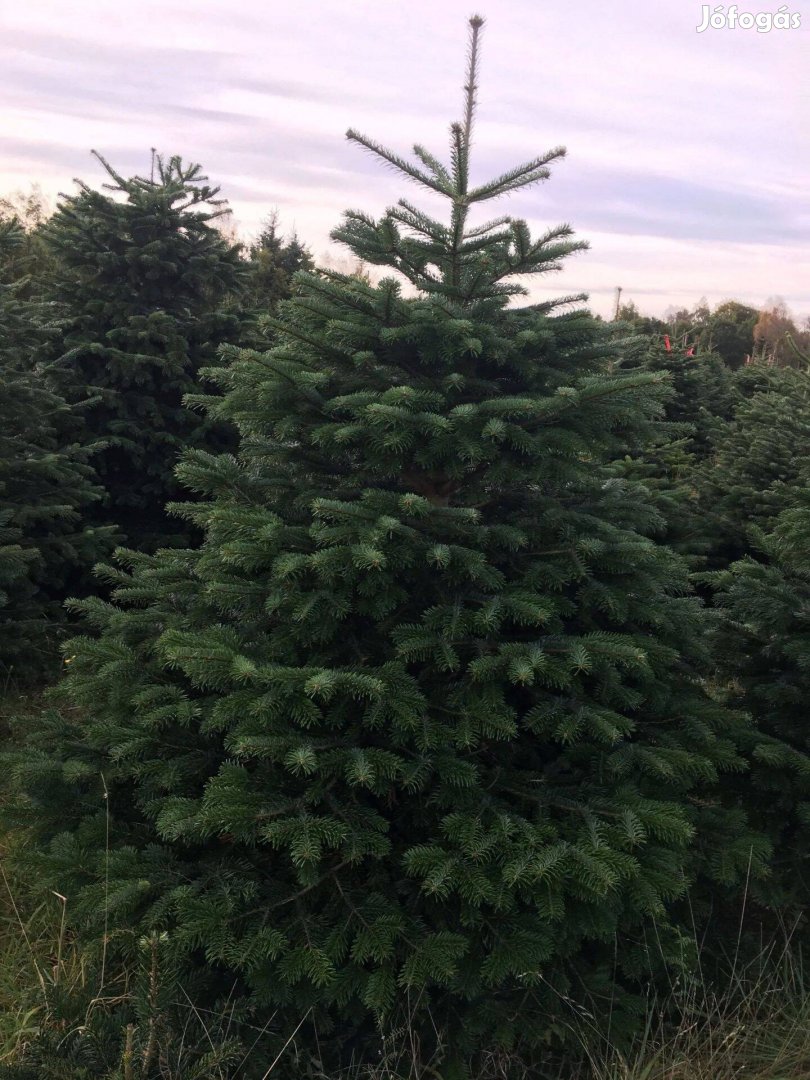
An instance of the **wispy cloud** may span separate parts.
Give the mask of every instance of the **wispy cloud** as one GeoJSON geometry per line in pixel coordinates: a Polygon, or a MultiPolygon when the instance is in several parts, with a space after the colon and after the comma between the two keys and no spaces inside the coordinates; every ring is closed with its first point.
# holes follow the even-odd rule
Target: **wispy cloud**
{"type": "MultiPolygon", "coordinates": [[[[801,314],[810,314],[810,143],[805,132],[810,96],[806,76],[810,38],[810,4],[803,0],[806,29],[760,34],[738,30],[697,32],[702,4],[679,0],[565,3],[561,0],[490,0],[481,11],[487,18],[475,168],[483,176],[561,142],[570,154],[548,183],[513,200],[511,208],[538,228],[569,220],[592,247],[536,293],[589,291],[596,310],[607,311],[615,284],[647,309],[735,295],[757,303],[779,293],[801,314]]],[[[416,140],[440,150],[459,105],[469,0],[305,0],[285,5],[246,0],[235,11],[222,0],[85,0],[69,6],[57,0],[15,6],[0,0],[0,87],[5,105],[0,140],[0,192],[37,180],[52,195],[69,187],[72,177],[101,178],[87,150],[97,148],[124,171],[147,169],[150,147],[200,161],[230,199],[240,228],[251,233],[273,206],[319,254],[328,250],[328,233],[348,205],[379,212],[403,193],[401,181],[347,144],[342,135],[350,124],[405,151],[416,140]]]]}

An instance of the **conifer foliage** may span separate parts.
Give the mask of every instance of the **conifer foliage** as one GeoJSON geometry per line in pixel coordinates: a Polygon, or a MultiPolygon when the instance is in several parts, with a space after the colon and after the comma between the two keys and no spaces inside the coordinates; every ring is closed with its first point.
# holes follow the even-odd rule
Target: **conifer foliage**
{"type": "Polygon", "coordinates": [[[740,400],[731,417],[723,423],[716,424],[709,453],[702,469],[696,477],[707,531],[712,535],[714,565],[722,567],[746,554],[750,547],[749,534],[752,527],[770,533],[782,512],[795,506],[796,494],[810,482],[810,374],[807,368],[775,368],[762,364],[751,364],[735,374],[740,400]]]}
{"type": "MultiPolygon", "coordinates": [[[[693,355],[681,348],[666,348],[657,334],[625,338],[621,343],[627,355],[627,367],[636,363],[645,370],[669,375],[669,393],[665,401],[664,418],[656,444],[645,447],[641,457],[621,463],[621,475],[642,479],[655,497],[665,523],[659,537],[700,566],[706,553],[714,547],[715,540],[707,526],[707,516],[701,504],[698,478],[716,450],[715,435],[731,417],[741,395],[733,374],[715,353],[700,351],[693,355]]],[[[618,336],[626,334],[627,323],[611,324],[618,336]]]]}
{"type": "Polygon", "coordinates": [[[152,177],[123,177],[97,154],[111,181],[101,192],[80,182],[78,194],[63,199],[43,234],[55,259],[49,296],[65,308],[67,319],[61,353],[49,367],[49,378],[70,403],[85,405],[85,442],[102,444],[94,460],[108,497],[98,511],[97,520],[119,524],[130,544],[148,550],[179,533],[178,525],[164,517],[165,503],[178,494],[172,471],[184,446],[228,446],[227,433],[212,432],[210,423],[182,406],[183,395],[197,389],[198,368],[213,361],[220,343],[238,339],[240,320],[233,299],[243,273],[238,246],[226,241],[214,223],[226,211],[198,165],[185,165],[178,157],[154,159],[152,177]]]}
{"type": "Polygon", "coordinates": [[[807,703],[810,692],[810,485],[796,495],[795,505],[780,515],[772,532],[756,537],[756,550],[715,576],[716,602],[721,616],[715,642],[719,672],[725,677],[736,704],[752,714],[758,734],[747,802],[773,841],[775,856],[766,895],[769,904],[804,910],[810,886],[805,865],[810,833],[810,733],[807,722],[807,703]]]}
{"type": "Polygon", "coordinates": [[[280,233],[278,216],[275,212],[268,217],[255,241],[250,245],[248,269],[248,299],[257,310],[265,313],[275,309],[279,301],[290,298],[292,279],[299,270],[312,270],[314,266],[311,255],[295,234],[288,238],[280,233]]]}
{"type": "MultiPolygon", "coordinates": [[[[65,619],[59,602],[77,570],[109,555],[113,543],[105,531],[87,526],[82,517],[100,494],[86,450],[72,442],[74,419],[65,401],[47,388],[31,366],[30,357],[52,334],[52,312],[35,296],[30,296],[26,277],[0,285],[0,685],[30,678],[58,660],[52,641],[65,619]]],[[[20,223],[11,219],[0,222],[0,256],[26,244],[20,223]]]]}
{"type": "Polygon", "coordinates": [[[810,374],[807,369],[777,369],[755,364],[739,373],[756,391],[738,407],[732,420],[718,430],[716,450],[704,481],[704,503],[713,510],[714,562],[722,568],[705,577],[712,588],[718,618],[712,644],[719,681],[726,686],[731,701],[752,716],[757,734],[752,752],[753,767],[742,796],[774,844],[775,856],[764,896],[769,905],[807,906],[808,884],[804,863],[810,832],[810,742],[806,717],[810,677],[810,374]]]}
{"type": "Polygon", "coordinates": [[[77,709],[36,734],[13,768],[23,790],[36,796],[36,826],[57,885],[112,951],[145,933],[166,933],[178,971],[206,963],[211,1002],[219,989],[268,1015],[281,1043],[303,1024],[329,1065],[376,1061],[381,1035],[405,1025],[425,1056],[444,1053],[443,1076],[483,1049],[506,1046],[529,1064],[555,1028],[561,997],[649,973],[650,953],[638,944],[647,925],[670,962],[683,953],[667,907],[700,874],[732,884],[765,850],[716,798],[719,774],[741,767],[738,724],[701,689],[702,621],[679,558],[649,537],[660,523],[641,486],[612,477],[608,464],[650,438],[661,410],[661,375],[623,368],[606,329],[583,310],[508,303],[525,292],[516,277],[549,273],[580,248],[566,225],[533,239],[525,222],[505,216],[475,224],[471,213],[481,204],[545,180],[564,151],[556,149],[479,185],[470,176],[481,19],[473,19],[464,118],[452,126],[449,164],[417,145],[413,163],[351,130],[348,138],[448,204],[449,222],[435,220],[404,199],[377,220],[355,209],[334,234],[356,257],[392,271],[376,285],[337,273],[303,274],[275,324],[279,343],[267,353],[231,350],[229,365],[212,372],[225,394],[206,403],[213,421],[236,423],[242,439],[238,455],[187,452],[179,476],[201,500],[178,509],[206,533],[200,550],[121,556],[111,603],[90,599],[78,605],[95,633],[72,641],[68,691],[77,709]]]}

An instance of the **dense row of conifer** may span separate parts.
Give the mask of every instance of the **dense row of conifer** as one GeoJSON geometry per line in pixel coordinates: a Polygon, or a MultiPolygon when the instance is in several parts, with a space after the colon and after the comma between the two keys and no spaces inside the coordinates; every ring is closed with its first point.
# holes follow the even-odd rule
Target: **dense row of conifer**
{"type": "MultiPolygon", "coordinates": [[[[69,633],[56,699],[7,735],[0,814],[22,838],[16,858],[63,898],[89,967],[85,998],[51,989],[54,1022],[1,1077],[264,1077],[268,1062],[285,1053],[284,1075],[329,1075],[384,1060],[394,1044],[441,1077],[524,1075],[563,1043],[572,1001],[617,1033],[632,1029],[647,985],[693,971],[695,934],[710,941],[703,972],[808,903],[804,864],[810,821],[810,749],[803,712],[810,688],[810,376],[795,339],[787,367],[776,350],[739,364],[701,338],[688,347],[634,317],[604,324],[574,300],[526,305],[520,280],[554,270],[581,246],[564,226],[534,238],[519,219],[472,220],[478,205],[547,179],[559,149],[476,186],[470,176],[479,21],[473,20],[464,120],[452,126],[448,165],[417,145],[413,163],[352,131],[349,138],[446,203],[447,219],[434,219],[404,199],[378,219],[351,210],[334,236],[380,278],[317,270],[297,240],[284,244],[275,223],[246,251],[215,226],[223,206],[196,166],[156,158],[151,177],[124,178],[105,163],[111,190],[82,186],[31,232],[9,217],[0,222],[0,662],[8,685],[51,678],[57,642],[69,633]]],[[[734,350],[755,327],[725,311],[734,350]]]]}

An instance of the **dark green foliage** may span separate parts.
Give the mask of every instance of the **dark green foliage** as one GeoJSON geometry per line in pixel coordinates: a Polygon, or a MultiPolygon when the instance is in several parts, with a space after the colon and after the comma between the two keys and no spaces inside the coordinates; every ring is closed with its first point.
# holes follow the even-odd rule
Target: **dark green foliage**
{"type": "Polygon", "coordinates": [[[293,275],[302,270],[311,271],[314,267],[311,254],[294,233],[289,240],[279,232],[278,216],[274,213],[267,219],[259,235],[249,248],[249,274],[245,302],[260,313],[273,311],[281,300],[291,297],[293,275]]]}
{"type": "Polygon", "coordinates": [[[754,308],[736,301],[730,300],[719,305],[712,314],[710,328],[712,348],[733,371],[743,366],[754,353],[754,329],[760,313],[754,308]]]}
{"type": "Polygon", "coordinates": [[[72,986],[66,991],[58,981],[45,983],[45,1004],[38,998],[35,1013],[41,1029],[36,1039],[26,1041],[11,1062],[0,1061],[0,1080],[210,1080],[260,1080],[266,1070],[266,1059],[255,1052],[255,1031],[246,1046],[234,1036],[241,1025],[226,1001],[193,1000],[194,987],[181,986],[170,964],[166,966],[166,941],[156,933],[137,941],[138,956],[126,976],[100,983],[103,967],[85,962],[85,977],[80,987],[72,986]],[[219,1015],[211,1005],[222,1007],[219,1015]]]}
{"type": "Polygon", "coordinates": [[[804,487],[810,479],[810,375],[807,370],[751,365],[736,375],[743,397],[730,420],[716,427],[713,437],[713,448],[698,477],[701,494],[701,508],[713,540],[713,565],[721,567],[745,554],[749,548],[748,533],[752,525],[769,532],[782,511],[794,505],[796,490],[804,487]]]}
{"type": "Polygon", "coordinates": [[[482,1052],[502,1047],[530,1067],[565,1028],[565,999],[609,995],[616,1030],[634,1004],[621,990],[685,959],[687,933],[670,918],[670,905],[694,882],[720,890],[761,869],[768,844],[723,806],[721,776],[742,769],[748,726],[706,696],[703,618],[680,558],[650,538],[662,523],[643,486],[614,476],[611,462],[654,439],[662,407],[662,375],[623,367],[610,333],[583,310],[507,306],[522,290],[514,276],[549,272],[580,247],[563,226],[532,240],[525,222],[505,217],[473,226],[469,208],[547,178],[558,149],[477,187],[469,179],[479,19],[474,21],[465,120],[452,126],[448,167],[418,146],[414,165],[352,131],[349,137],[450,203],[449,225],[432,219],[404,200],[378,220],[352,210],[335,234],[361,260],[397,271],[416,288],[408,298],[390,275],[377,285],[336,273],[302,274],[274,325],[279,343],[268,353],[228,351],[229,366],[213,373],[225,396],[199,402],[242,434],[239,455],[188,452],[178,473],[201,501],[178,510],[206,533],[200,550],[124,553],[106,574],[113,600],[80,603],[91,632],[70,643],[69,712],[48,720],[6,764],[23,798],[6,801],[5,814],[22,813],[40,846],[43,875],[70,898],[89,942],[108,934],[110,956],[124,954],[139,935],[164,934],[180,980],[204,970],[213,997],[227,992],[289,1034],[304,1020],[318,1032],[307,1043],[331,1067],[375,1063],[386,1034],[406,1025],[419,1055],[445,1054],[440,1076],[455,1076],[482,1052]]]}
{"type": "Polygon", "coordinates": [[[93,521],[119,524],[130,542],[146,550],[160,544],[187,542],[189,533],[165,515],[163,506],[178,493],[173,471],[179,451],[188,447],[221,448],[230,444],[231,434],[182,406],[183,395],[198,389],[198,368],[213,361],[221,343],[238,340],[241,322],[232,298],[244,275],[238,247],[228,242],[213,225],[224,209],[197,165],[183,165],[179,158],[155,159],[153,178],[124,178],[99,158],[112,180],[107,193],[80,184],[79,194],[63,199],[43,233],[56,261],[48,294],[62,306],[67,316],[61,355],[47,368],[52,384],[72,403],[84,403],[85,442],[104,444],[94,460],[108,499],[93,516],[93,521]]]}
{"type": "Polygon", "coordinates": [[[716,663],[734,701],[753,715],[760,737],[749,782],[755,786],[755,797],[748,793],[749,804],[772,839],[776,853],[766,895],[771,905],[805,909],[810,885],[805,856],[810,845],[810,726],[807,719],[810,696],[810,479],[807,486],[791,495],[795,505],[781,513],[771,534],[754,533],[755,552],[714,576],[715,600],[720,616],[715,642],[716,663]]]}
{"type": "Polygon", "coordinates": [[[712,433],[719,419],[730,417],[737,402],[737,393],[733,378],[722,360],[714,353],[699,351],[691,356],[681,350],[667,351],[661,346],[651,350],[645,365],[649,371],[666,371],[670,375],[673,394],[666,404],[666,419],[676,424],[688,425],[690,451],[700,460],[706,456],[712,433]]]}
{"type": "MultiPolygon", "coordinates": [[[[703,464],[713,454],[715,433],[731,415],[740,398],[741,389],[733,375],[716,354],[700,351],[693,355],[680,347],[666,348],[660,335],[642,336],[621,342],[627,354],[625,365],[668,375],[669,393],[665,400],[664,418],[658,442],[645,448],[642,456],[621,462],[619,475],[643,481],[654,495],[665,525],[660,538],[690,559],[694,567],[700,567],[706,552],[712,549],[713,541],[699,497],[698,477],[703,464]]],[[[633,324],[615,323],[611,326],[619,338],[633,324]]]]}
{"type": "Polygon", "coordinates": [[[747,788],[742,794],[761,828],[770,835],[776,853],[767,887],[756,891],[773,907],[806,907],[808,882],[804,864],[810,818],[810,746],[806,717],[810,675],[810,580],[808,558],[810,548],[810,374],[807,370],[751,365],[735,376],[745,396],[730,420],[715,431],[715,449],[700,477],[702,510],[713,537],[712,563],[719,570],[705,579],[712,588],[717,620],[713,644],[718,683],[726,688],[730,701],[752,715],[757,733],[752,753],[753,765],[747,788]]]}
{"type": "MultiPolygon", "coordinates": [[[[88,569],[98,558],[108,556],[113,544],[108,531],[87,526],[82,517],[100,496],[87,451],[71,442],[76,420],[66,403],[45,385],[30,365],[30,357],[53,333],[48,306],[26,297],[28,282],[23,278],[17,283],[0,284],[0,687],[10,679],[28,679],[56,662],[53,641],[65,621],[60,602],[77,574],[88,569]]],[[[0,254],[25,245],[25,236],[17,221],[0,221],[0,254]]]]}
{"type": "Polygon", "coordinates": [[[627,303],[618,308],[617,321],[632,327],[636,332],[653,337],[656,345],[662,344],[665,334],[670,337],[674,350],[681,353],[689,347],[694,347],[698,355],[714,354],[731,370],[737,370],[752,358],[755,352],[754,328],[760,316],[759,310],[733,300],[725,301],[711,311],[704,299],[691,310],[685,309],[670,311],[662,318],[642,315],[633,302],[627,303]]]}

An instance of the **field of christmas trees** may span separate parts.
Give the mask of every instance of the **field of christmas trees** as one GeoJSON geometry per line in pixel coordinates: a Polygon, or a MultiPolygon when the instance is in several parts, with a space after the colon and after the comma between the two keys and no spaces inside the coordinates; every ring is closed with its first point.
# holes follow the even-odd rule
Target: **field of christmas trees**
{"type": "Polygon", "coordinates": [[[584,296],[531,304],[525,286],[585,247],[565,225],[536,236],[508,213],[508,194],[553,178],[559,147],[480,183],[471,179],[481,19],[472,18],[463,107],[444,159],[417,144],[408,158],[352,130],[347,138],[402,176],[405,197],[379,218],[352,209],[334,231],[358,270],[323,269],[274,216],[253,243],[239,244],[222,224],[227,208],[198,165],[156,155],[146,175],[127,177],[99,156],[95,176],[47,213],[36,200],[0,200],[0,1080],[339,1080],[544,1080],[794,1080],[810,1076],[810,1006],[801,957],[810,939],[810,724],[810,335],[779,305],[761,311],[733,301],[648,319],[628,304],[610,322],[589,314],[584,296]],[[436,219],[420,208],[416,188],[446,208],[436,219]]]}

